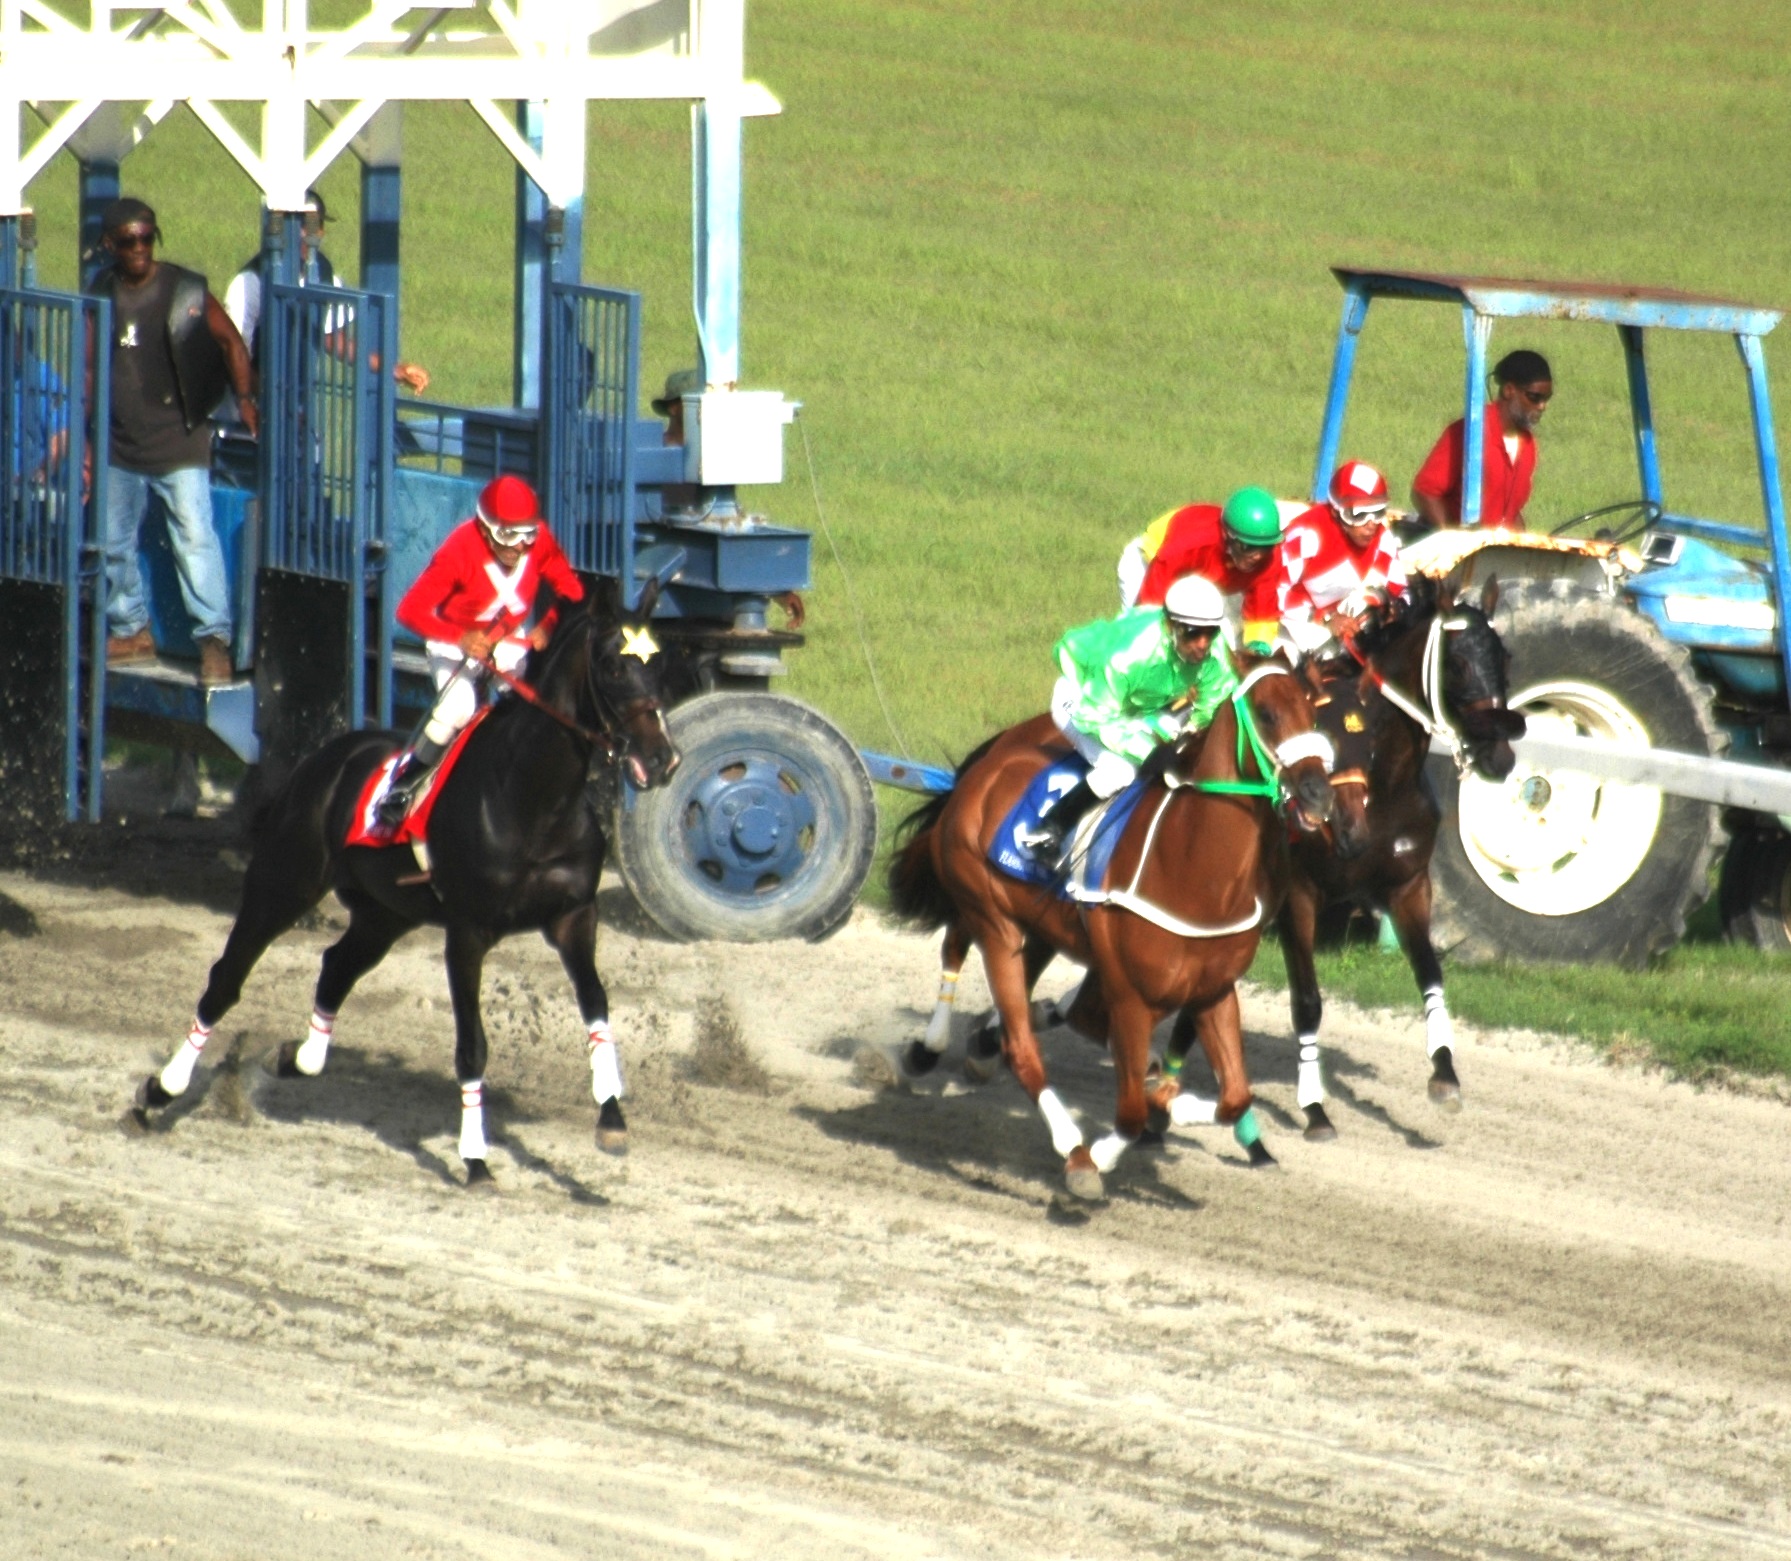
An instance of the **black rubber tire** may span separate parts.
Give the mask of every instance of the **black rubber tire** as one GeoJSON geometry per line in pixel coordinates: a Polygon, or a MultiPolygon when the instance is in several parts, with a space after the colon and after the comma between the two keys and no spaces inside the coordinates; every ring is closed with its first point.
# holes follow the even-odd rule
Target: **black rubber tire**
{"type": "MultiPolygon", "coordinates": [[[[1719,807],[1689,799],[1665,795],[1651,845],[1631,876],[1600,902],[1567,914],[1538,914],[1518,908],[1488,886],[1469,858],[1460,831],[1458,782],[1452,760],[1433,754],[1428,774],[1444,814],[1431,866],[1436,944],[1458,959],[1611,963],[1639,967],[1683,938],[1687,915],[1708,896],[1710,869],[1725,839],[1719,807]]],[[[1614,698],[1640,722],[1654,745],[1684,752],[1721,755],[1729,740],[1714,720],[1712,692],[1696,676],[1686,650],[1665,640],[1647,619],[1621,602],[1555,580],[1508,586],[1494,619],[1509,654],[1512,704],[1520,705],[1524,689],[1557,680],[1586,685],[1614,698]]]]}
{"type": "Polygon", "coordinates": [[[796,699],[768,693],[729,691],[706,694],[673,708],[666,721],[683,762],[668,786],[629,795],[618,812],[615,836],[619,869],[642,910],[666,933],[681,940],[758,941],[825,938],[845,922],[871,869],[877,845],[877,816],[872,783],[862,760],[847,738],[821,714],[796,699]],[[771,805],[813,809],[801,843],[779,859],[788,870],[748,886],[739,880],[739,855],[731,863],[717,858],[712,843],[721,805],[752,801],[746,786],[777,786],[771,805]]]}
{"type": "Polygon", "coordinates": [[[1724,861],[1720,885],[1720,909],[1726,938],[1773,955],[1791,954],[1791,837],[1776,826],[1749,826],[1736,830],[1724,861]]]}

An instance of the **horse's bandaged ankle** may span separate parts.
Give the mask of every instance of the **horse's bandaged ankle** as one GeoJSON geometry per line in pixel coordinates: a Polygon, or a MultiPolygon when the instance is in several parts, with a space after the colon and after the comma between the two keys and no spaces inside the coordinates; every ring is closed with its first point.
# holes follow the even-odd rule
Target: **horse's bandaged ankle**
{"type": "Polygon", "coordinates": [[[1312,1034],[1304,1034],[1299,1037],[1299,1057],[1296,1096],[1297,1102],[1302,1109],[1322,1103],[1325,1098],[1317,1036],[1312,1034]]]}
{"type": "Polygon", "coordinates": [[[936,1004],[924,1035],[924,1044],[928,1050],[938,1053],[945,1051],[950,1041],[950,1021],[961,971],[942,971],[936,1004]]]}
{"type": "Polygon", "coordinates": [[[182,1095],[190,1084],[199,1059],[210,1036],[212,1030],[195,1017],[184,1043],[165,1066],[158,1078],[162,1088],[171,1095],[182,1095]]]}
{"type": "Polygon", "coordinates": [[[462,1115],[458,1151],[462,1160],[484,1160],[488,1152],[483,1123],[482,1078],[461,1083],[461,1099],[462,1115]]]}
{"type": "Polygon", "coordinates": [[[597,1020],[589,1027],[588,1042],[593,1098],[599,1105],[623,1095],[624,1088],[619,1059],[619,1050],[614,1040],[607,1020],[597,1020]]]}
{"type": "Polygon", "coordinates": [[[1427,1056],[1434,1057],[1438,1051],[1447,1048],[1453,1050],[1455,1043],[1451,1018],[1447,1010],[1442,987],[1438,986],[1425,989],[1424,996],[1427,1036],[1427,1056]]]}
{"type": "Polygon", "coordinates": [[[1074,1119],[1052,1088],[1046,1087],[1038,1098],[1038,1107],[1050,1129],[1054,1146],[1059,1154],[1066,1157],[1083,1143],[1082,1134],[1074,1119]]]}
{"type": "Polygon", "coordinates": [[[329,1015],[314,1009],[305,1039],[294,1053],[293,1065],[302,1074],[312,1077],[319,1075],[325,1066],[333,1034],[334,1015],[329,1015]]]}
{"type": "Polygon", "coordinates": [[[1209,1126],[1217,1122],[1217,1100],[1184,1093],[1176,1095],[1169,1103],[1169,1113],[1171,1124],[1178,1127],[1209,1126]]]}

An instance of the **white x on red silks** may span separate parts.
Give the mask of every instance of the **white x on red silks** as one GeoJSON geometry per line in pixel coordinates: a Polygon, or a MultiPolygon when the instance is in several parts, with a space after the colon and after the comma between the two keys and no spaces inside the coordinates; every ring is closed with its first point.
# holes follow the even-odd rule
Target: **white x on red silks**
{"type": "Polygon", "coordinates": [[[508,615],[520,621],[527,618],[531,605],[521,594],[521,584],[531,563],[530,555],[525,553],[518,561],[514,569],[507,572],[494,560],[485,563],[484,570],[496,593],[491,603],[477,615],[480,622],[489,622],[508,615]]]}

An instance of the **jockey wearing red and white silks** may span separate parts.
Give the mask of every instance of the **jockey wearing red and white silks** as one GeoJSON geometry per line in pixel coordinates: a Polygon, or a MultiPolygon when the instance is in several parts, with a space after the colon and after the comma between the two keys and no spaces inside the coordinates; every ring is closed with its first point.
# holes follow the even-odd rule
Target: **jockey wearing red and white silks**
{"type": "Polygon", "coordinates": [[[1388,493],[1383,475],[1365,463],[1346,460],[1332,477],[1327,504],[1314,505],[1290,522],[1281,545],[1281,559],[1288,583],[1282,613],[1282,631],[1304,655],[1322,654],[1335,638],[1336,629],[1359,618],[1372,604],[1405,595],[1407,578],[1397,539],[1384,522],[1388,493]]]}
{"type": "Polygon", "coordinates": [[[475,515],[451,532],[398,605],[397,621],[424,639],[438,694],[420,740],[396,770],[380,815],[398,819],[417,780],[472,718],[480,704],[483,663],[488,660],[506,674],[515,671],[532,648],[544,647],[555,623],[555,608],[539,614],[536,599],[544,581],[559,600],[582,600],[582,584],[542,519],[535,491],[519,477],[502,474],[482,490],[475,515]]]}

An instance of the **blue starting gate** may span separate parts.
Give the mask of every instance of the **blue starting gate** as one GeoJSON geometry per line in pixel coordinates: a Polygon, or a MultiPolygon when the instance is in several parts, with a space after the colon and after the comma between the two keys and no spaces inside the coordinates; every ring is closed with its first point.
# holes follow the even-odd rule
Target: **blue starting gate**
{"type": "Polygon", "coordinates": [[[288,763],[335,731],[371,724],[389,725],[392,718],[391,584],[386,552],[394,467],[396,330],[392,302],[384,295],[323,286],[275,284],[266,289],[261,321],[262,396],[260,562],[255,599],[256,722],[263,760],[288,763]]]}
{"type": "Polygon", "coordinates": [[[37,822],[99,816],[105,624],[94,583],[100,574],[107,463],[107,423],[90,429],[86,409],[89,393],[103,406],[109,391],[110,305],[101,300],[21,288],[0,288],[0,382],[7,387],[0,413],[0,616],[8,628],[0,652],[0,774],[14,811],[37,822]]]}
{"type": "Polygon", "coordinates": [[[542,447],[543,503],[556,528],[556,535],[574,568],[617,579],[627,608],[636,603],[641,583],[633,578],[637,497],[634,468],[642,302],[635,292],[554,281],[548,285],[544,321],[542,447]]]}

